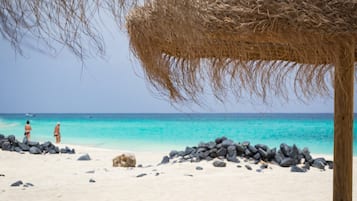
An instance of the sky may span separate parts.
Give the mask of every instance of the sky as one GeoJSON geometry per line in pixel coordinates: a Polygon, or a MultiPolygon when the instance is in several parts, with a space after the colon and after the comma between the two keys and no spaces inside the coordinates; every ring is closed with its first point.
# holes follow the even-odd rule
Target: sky
{"type": "MultiPolygon", "coordinates": [[[[273,98],[269,104],[264,104],[259,101],[253,101],[246,99],[238,102],[234,99],[228,99],[225,103],[221,103],[210,96],[206,96],[205,104],[200,106],[193,104],[171,104],[166,98],[159,96],[157,92],[153,91],[145,79],[141,67],[130,54],[128,37],[125,33],[117,31],[113,32],[104,33],[107,53],[105,59],[99,58],[91,58],[86,60],[84,66],[81,61],[64,48],[55,56],[44,54],[33,49],[24,47],[24,55],[20,55],[11,47],[9,42],[0,37],[0,113],[180,113],[184,112],[218,113],[333,113],[333,98],[317,98],[307,103],[303,103],[297,100],[294,95],[290,93],[290,99],[287,103],[278,98],[273,98]]],[[[353,103],[357,103],[356,98],[353,103]]]]}

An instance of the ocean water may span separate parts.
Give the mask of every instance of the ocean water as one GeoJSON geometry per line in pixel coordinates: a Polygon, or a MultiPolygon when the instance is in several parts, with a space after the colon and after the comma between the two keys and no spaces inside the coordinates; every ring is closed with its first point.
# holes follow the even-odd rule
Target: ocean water
{"type": "MultiPolygon", "coordinates": [[[[187,146],[193,146],[201,142],[211,141],[218,137],[225,136],[237,142],[248,141],[254,144],[262,143],[272,147],[277,147],[283,142],[290,145],[295,144],[300,148],[308,147],[312,153],[333,154],[333,114],[36,114],[31,117],[21,114],[0,114],[0,133],[7,135],[12,134],[19,139],[23,138],[25,121],[30,120],[32,128],[31,140],[38,141],[54,141],[53,132],[56,122],[61,122],[62,143],[75,144],[134,151],[159,151],[182,150],[187,146]]],[[[357,155],[357,137],[354,137],[354,155],[357,155]]],[[[354,134],[357,130],[355,120],[354,125],[354,134]]]]}

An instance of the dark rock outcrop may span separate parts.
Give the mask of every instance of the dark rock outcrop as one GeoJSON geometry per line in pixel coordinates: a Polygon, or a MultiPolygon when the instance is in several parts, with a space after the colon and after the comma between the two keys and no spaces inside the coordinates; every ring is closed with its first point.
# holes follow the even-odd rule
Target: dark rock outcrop
{"type": "Polygon", "coordinates": [[[243,157],[245,161],[251,160],[253,159],[255,164],[257,164],[264,160],[264,166],[262,165],[261,169],[264,169],[268,167],[267,163],[275,164],[284,167],[292,167],[292,171],[300,171],[300,169],[304,171],[310,170],[310,166],[317,168],[324,169],[327,165],[331,170],[333,167],[333,161],[327,161],[323,158],[319,158],[313,159],[308,148],[305,148],[301,150],[294,144],[290,146],[285,143],[280,144],[279,148],[270,148],[266,145],[262,144],[258,144],[254,145],[247,141],[235,143],[234,141],[225,137],[215,138],[215,141],[205,142],[201,142],[196,146],[191,147],[187,146],[184,151],[178,151],[174,150],[169,153],[169,157],[167,156],[164,157],[161,164],[165,164],[170,162],[170,159],[178,158],[178,160],[172,160],[180,163],[185,162],[198,162],[202,160],[211,161],[209,160],[218,159],[222,161],[214,161],[213,164],[216,167],[222,167],[226,165],[225,160],[232,162],[239,163],[240,161],[237,157],[243,157]],[[304,166],[296,166],[304,162],[304,166]]]}

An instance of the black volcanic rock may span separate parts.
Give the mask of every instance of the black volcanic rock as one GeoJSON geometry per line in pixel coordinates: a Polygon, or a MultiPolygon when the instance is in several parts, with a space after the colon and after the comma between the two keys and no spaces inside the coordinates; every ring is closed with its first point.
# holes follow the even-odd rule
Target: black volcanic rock
{"type": "Polygon", "coordinates": [[[15,182],[10,185],[12,187],[17,187],[23,184],[24,183],[20,180],[19,180],[15,182]]]}
{"type": "Polygon", "coordinates": [[[85,154],[81,156],[76,160],[82,161],[86,161],[91,160],[90,156],[87,154],[85,154]]]}
{"type": "Polygon", "coordinates": [[[226,167],[226,163],[222,161],[214,161],[213,164],[214,167],[226,167]]]}
{"type": "Polygon", "coordinates": [[[297,172],[302,173],[307,171],[297,166],[293,165],[293,167],[292,165],[290,171],[293,172],[297,172]]]}

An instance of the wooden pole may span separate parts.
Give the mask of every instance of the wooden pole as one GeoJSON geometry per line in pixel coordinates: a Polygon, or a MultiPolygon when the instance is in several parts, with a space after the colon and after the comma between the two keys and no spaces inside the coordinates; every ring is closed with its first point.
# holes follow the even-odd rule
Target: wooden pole
{"type": "Polygon", "coordinates": [[[334,162],[333,185],[333,201],[352,201],[352,178],[353,144],[353,102],[354,94],[353,96],[354,88],[354,40],[336,47],[336,50],[339,51],[338,55],[338,60],[335,64],[335,82],[334,86],[335,90],[334,99],[334,162]]]}

